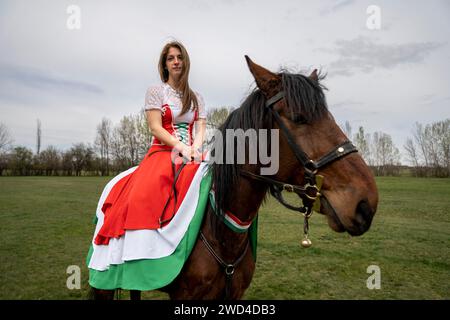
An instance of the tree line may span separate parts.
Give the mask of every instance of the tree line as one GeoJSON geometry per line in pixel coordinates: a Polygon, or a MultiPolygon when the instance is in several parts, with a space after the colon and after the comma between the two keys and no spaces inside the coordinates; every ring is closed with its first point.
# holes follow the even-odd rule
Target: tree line
{"type": "MultiPolygon", "coordinates": [[[[117,124],[113,124],[111,120],[103,118],[97,127],[95,140],[91,143],[79,142],[74,144],[67,150],[60,150],[52,145],[41,151],[41,123],[38,119],[37,132],[37,146],[35,154],[31,149],[22,146],[13,145],[13,140],[6,126],[0,122],[0,175],[44,175],[48,176],[63,175],[71,176],[90,175],[108,176],[116,174],[140,163],[150,147],[152,135],[149,129],[144,111],[137,114],[125,116],[117,124]]],[[[450,118],[429,124],[415,123],[412,132],[412,136],[407,139],[403,147],[410,166],[406,168],[413,176],[432,177],[450,177],[450,118]]],[[[366,132],[361,125],[353,135],[351,124],[347,121],[341,127],[346,135],[357,147],[360,153],[376,175],[384,176],[389,175],[400,175],[405,166],[401,166],[401,155],[399,150],[389,134],[379,131],[371,133],[366,132]]],[[[218,127],[223,123],[233,109],[228,107],[222,107],[208,112],[207,127],[209,132],[218,127]]]]}
{"type": "Polygon", "coordinates": [[[106,176],[118,173],[138,164],[146,153],[150,145],[152,136],[147,124],[145,115],[143,111],[135,115],[124,116],[115,126],[110,119],[103,118],[96,128],[96,138],[92,143],[76,142],[67,150],[60,150],[51,145],[41,151],[41,125],[38,119],[37,142],[36,153],[26,147],[13,145],[11,135],[4,124],[0,124],[0,175],[40,175],[53,176],[62,175],[66,176],[97,175],[106,176]]]}
{"type": "Polygon", "coordinates": [[[450,119],[444,120],[425,125],[416,122],[412,130],[413,136],[407,139],[404,147],[408,158],[413,167],[413,175],[418,176],[450,177],[450,119]]]}
{"type": "MultiPolygon", "coordinates": [[[[413,125],[412,133],[412,137],[408,137],[404,146],[403,146],[407,160],[410,165],[407,169],[409,170],[411,175],[421,177],[450,177],[450,118],[424,125],[417,122],[413,125]]],[[[353,141],[362,156],[372,169],[375,175],[385,176],[386,175],[399,175],[405,167],[401,165],[401,157],[400,152],[393,142],[392,138],[389,134],[379,131],[371,134],[365,132],[364,128],[360,126],[356,134],[352,135],[350,123],[346,122],[343,129],[348,137],[353,137],[353,141]]]]}

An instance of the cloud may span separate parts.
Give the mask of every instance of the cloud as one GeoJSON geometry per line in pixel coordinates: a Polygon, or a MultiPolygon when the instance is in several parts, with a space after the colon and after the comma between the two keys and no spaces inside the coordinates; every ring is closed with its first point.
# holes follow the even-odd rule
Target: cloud
{"type": "Polygon", "coordinates": [[[330,107],[336,109],[349,109],[350,106],[358,106],[363,105],[363,103],[358,101],[348,100],[330,104],[330,107]]]}
{"type": "Polygon", "coordinates": [[[382,44],[363,36],[350,40],[339,40],[335,42],[335,49],[324,49],[331,53],[337,53],[340,57],[329,64],[329,73],[332,75],[350,76],[359,71],[366,73],[372,72],[376,68],[390,69],[400,65],[422,63],[429,54],[446,45],[442,43],[432,42],[422,42],[399,44],[382,44]]]}
{"type": "Polygon", "coordinates": [[[98,86],[88,83],[74,80],[52,75],[47,71],[38,70],[24,67],[12,66],[0,66],[0,82],[11,81],[24,86],[36,89],[55,90],[67,92],[68,91],[79,93],[101,94],[105,91],[98,86]]]}
{"type": "Polygon", "coordinates": [[[440,96],[436,94],[426,94],[421,97],[418,102],[421,105],[435,105],[441,103],[448,102],[446,101],[450,100],[450,96],[440,96]]]}
{"type": "Polygon", "coordinates": [[[342,0],[340,1],[339,1],[330,7],[324,8],[321,10],[320,11],[320,15],[325,15],[329,14],[334,13],[350,5],[356,1],[354,0],[342,0]]]}

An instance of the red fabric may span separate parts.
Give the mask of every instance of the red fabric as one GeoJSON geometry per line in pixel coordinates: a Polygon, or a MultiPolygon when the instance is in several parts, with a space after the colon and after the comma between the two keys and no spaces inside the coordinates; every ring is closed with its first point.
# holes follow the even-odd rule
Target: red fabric
{"type": "MultiPolygon", "coordinates": [[[[161,113],[162,117],[162,127],[166,129],[170,134],[175,135],[175,131],[173,125],[173,121],[172,112],[168,104],[166,104],[161,107],[162,109],[161,113]]],[[[153,137],[153,144],[163,144],[155,137],[153,137]]]]}
{"type": "MultiPolygon", "coordinates": [[[[136,170],[120,180],[113,186],[102,207],[104,215],[104,222],[94,241],[98,245],[108,245],[110,238],[117,238],[125,234],[125,230],[156,229],[161,227],[159,221],[168,219],[177,211],[183,200],[193,178],[199,166],[199,163],[189,162],[183,168],[176,183],[177,201],[175,208],[175,198],[171,192],[174,179],[170,147],[163,145],[154,145],[160,142],[155,139],[152,146],[136,170]],[[168,206],[163,210],[169,196],[172,195],[168,206]],[[159,152],[149,155],[153,152],[161,149],[170,151],[159,152]]],[[[169,107],[165,105],[166,109],[162,117],[162,125],[169,133],[174,134],[171,111],[169,107]]],[[[180,164],[176,164],[174,170],[179,170],[180,164]]],[[[193,129],[191,123],[189,131],[193,129]]]]}
{"type": "MultiPolygon", "coordinates": [[[[169,219],[173,213],[177,211],[183,200],[200,163],[188,162],[183,168],[176,183],[177,201],[175,208],[175,199],[171,191],[174,179],[171,162],[171,152],[166,151],[147,156],[153,151],[162,149],[171,150],[166,146],[152,146],[146,156],[135,171],[121,179],[113,186],[102,207],[104,215],[104,222],[95,239],[97,245],[108,244],[110,238],[118,238],[124,234],[125,230],[156,229],[161,227],[159,220],[169,219]],[[169,196],[171,196],[168,206],[163,210],[169,196]]],[[[175,165],[177,171],[181,165],[175,165]]]]}

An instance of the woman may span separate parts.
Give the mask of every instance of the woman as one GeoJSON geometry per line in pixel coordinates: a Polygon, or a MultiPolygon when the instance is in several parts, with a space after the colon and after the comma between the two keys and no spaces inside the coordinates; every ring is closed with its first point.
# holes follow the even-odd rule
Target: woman
{"type": "MultiPolygon", "coordinates": [[[[190,215],[186,213],[190,210],[186,204],[180,209],[189,188],[199,188],[199,167],[203,156],[199,150],[204,141],[206,126],[206,114],[203,99],[199,94],[190,89],[188,80],[190,67],[189,55],[183,45],[177,41],[166,44],[161,53],[158,67],[162,83],[148,89],[145,99],[145,109],[149,126],[153,135],[151,147],[139,166],[128,170],[113,179],[104,190],[97,211],[98,222],[92,246],[88,258],[91,286],[101,289],[114,289],[120,287],[125,289],[152,290],[155,284],[140,286],[139,275],[134,275],[131,282],[118,277],[125,277],[122,270],[111,276],[102,273],[115,267],[141,259],[157,259],[169,255],[173,249],[173,229],[178,228],[178,233],[183,233],[177,225],[188,227],[181,216],[186,215],[188,219],[192,218],[192,209],[190,215]],[[193,132],[195,127],[195,139],[193,132]]],[[[186,202],[191,201],[192,194],[188,196],[186,202]]]]}

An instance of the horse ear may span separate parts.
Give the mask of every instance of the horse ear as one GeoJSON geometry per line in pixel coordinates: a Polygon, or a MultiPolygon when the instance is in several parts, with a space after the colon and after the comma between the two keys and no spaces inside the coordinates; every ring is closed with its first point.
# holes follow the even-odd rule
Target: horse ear
{"type": "Polygon", "coordinates": [[[253,76],[259,89],[260,89],[267,98],[271,97],[275,94],[280,90],[281,78],[280,76],[262,67],[255,63],[246,55],[245,56],[249,69],[253,76]]]}
{"type": "Polygon", "coordinates": [[[314,69],[310,75],[309,78],[312,80],[317,82],[319,80],[318,76],[317,69],[314,69]]]}

